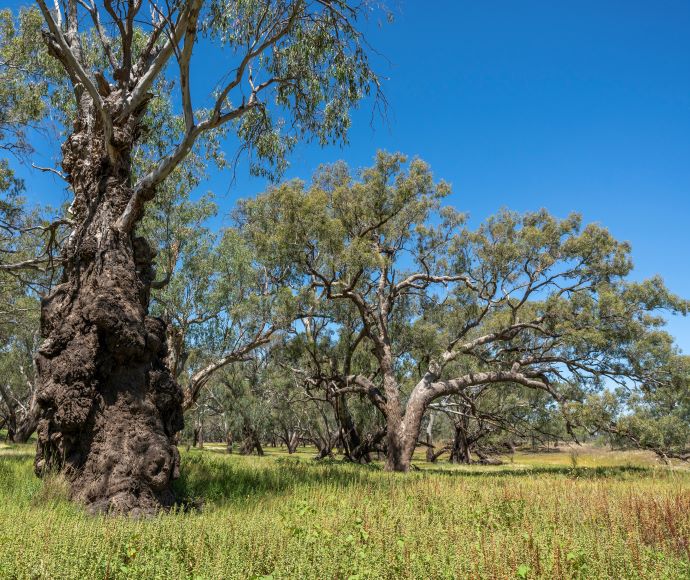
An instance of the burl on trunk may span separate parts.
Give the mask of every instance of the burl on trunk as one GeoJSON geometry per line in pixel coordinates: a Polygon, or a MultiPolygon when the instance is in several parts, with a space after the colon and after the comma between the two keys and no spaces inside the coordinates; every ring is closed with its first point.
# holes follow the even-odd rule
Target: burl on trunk
{"type": "Polygon", "coordinates": [[[171,483],[179,474],[179,456],[173,437],[183,427],[181,390],[166,367],[166,325],[162,320],[148,316],[149,296],[153,276],[152,251],[144,239],[113,227],[131,197],[131,148],[135,140],[138,119],[135,115],[114,130],[113,144],[117,149],[116,161],[105,152],[88,104],[83,102],[75,130],[63,146],[63,165],[75,195],[71,211],[76,226],[63,253],[64,271],[62,282],[42,301],[41,326],[44,341],[36,358],[39,378],[38,402],[41,412],[38,429],[38,445],[35,468],[39,476],[53,469],[64,473],[70,481],[73,497],[87,504],[92,511],[112,511],[133,514],[152,513],[175,502],[171,483]]]}

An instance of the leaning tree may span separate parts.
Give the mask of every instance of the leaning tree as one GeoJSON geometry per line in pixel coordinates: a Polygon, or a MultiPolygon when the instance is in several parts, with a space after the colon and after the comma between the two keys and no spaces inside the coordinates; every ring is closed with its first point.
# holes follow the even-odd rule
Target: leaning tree
{"type": "Polygon", "coordinates": [[[340,0],[263,0],[236,2],[193,0],[182,2],[65,0],[62,4],[36,0],[43,22],[42,41],[62,74],[46,76],[50,98],[63,98],[66,136],[61,151],[61,172],[74,196],[65,216],[72,230],[61,252],[62,281],[41,303],[42,344],[36,359],[41,413],[35,466],[38,474],[57,469],[68,475],[74,497],[95,509],[135,513],[155,510],[174,502],[171,483],[179,471],[179,455],[172,441],[182,426],[182,394],[168,367],[165,322],[148,314],[151,286],[155,283],[154,254],[146,240],[137,234],[137,226],[165,181],[195,152],[202,157],[221,137],[232,141],[238,151],[250,150],[252,172],[275,175],[285,166],[285,156],[300,137],[313,137],[323,143],[344,138],[349,126],[348,110],[379,84],[370,68],[357,21],[368,5],[340,0]],[[176,117],[166,120],[152,110],[160,94],[169,95],[173,89],[176,117]],[[205,84],[196,68],[212,59],[216,76],[205,84]],[[165,136],[151,147],[151,134],[165,136]]]}
{"type": "Polygon", "coordinates": [[[387,470],[408,471],[426,410],[434,400],[482,385],[513,384],[545,392],[562,406],[567,421],[569,401],[580,401],[587,391],[602,389],[607,382],[645,381],[658,367],[653,356],[645,356],[646,337],[664,323],[654,312],[663,309],[687,312],[689,304],[670,294],[658,279],[637,283],[625,280],[632,267],[627,244],[617,242],[602,226],[583,226],[577,215],[559,221],[544,210],[520,215],[505,210],[473,231],[466,226],[466,217],[440,202],[450,191],[448,184],[435,182],[427,165],[419,160],[406,163],[404,156],[379,153],[373,166],[354,176],[343,163],[320,169],[309,186],[294,179],[242,204],[239,213],[246,233],[267,259],[292,265],[294,280],[314,290],[323,301],[349,302],[358,312],[366,348],[374,355],[378,366],[375,376],[352,371],[343,390],[376,397],[386,420],[387,470]],[[427,345],[423,353],[416,352],[406,330],[411,324],[427,345]],[[444,323],[427,322],[423,314],[439,310],[444,323]],[[409,371],[411,361],[420,369],[417,375],[409,371]]]}

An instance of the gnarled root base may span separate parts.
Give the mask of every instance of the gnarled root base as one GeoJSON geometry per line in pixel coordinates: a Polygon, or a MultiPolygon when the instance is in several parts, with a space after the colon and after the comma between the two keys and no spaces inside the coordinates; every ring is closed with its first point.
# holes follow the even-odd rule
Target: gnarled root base
{"type": "Polygon", "coordinates": [[[150,283],[153,277],[150,249],[143,239],[123,236],[112,230],[90,253],[88,244],[82,244],[80,259],[66,275],[66,280],[42,303],[42,327],[45,340],[36,359],[40,382],[38,397],[41,413],[37,432],[38,442],[35,470],[40,475],[51,470],[62,471],[70,481],[73,498],[84,503],[93,511],[108,511],[138,515],[155,512],[172,505],[175,500],[170,483],[179,475],[179,453],[174,444],[174,436],[182,427],[182,393],[164,363],[166,355],[166,324],[161,320],[147,315],[150,283]]]}

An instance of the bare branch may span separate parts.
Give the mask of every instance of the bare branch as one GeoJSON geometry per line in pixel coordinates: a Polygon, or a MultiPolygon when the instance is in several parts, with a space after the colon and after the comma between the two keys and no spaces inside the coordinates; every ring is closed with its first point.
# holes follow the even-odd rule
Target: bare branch
{"type": "Polygon", "coordinates": [[[31,166],[35,169],[39,170],[43,172],[48,172],[53,174],[57,176],[63,180],[69,183],[69,181],[65,175],[57,169],[48,167],[39,166],[32,162],[31,166]]]}
{"type": "Polygon", "coordinates": [[[111,143],[113,132],[112,120],[96,87],[67,42],[60,27],[55,21],[44,0],[36,0],[48,26],[52,49],[56,51],[56,54],[67,69],[85,88],[89,94],[102,120],[103,125],[105,146],[111,161],[115,161],[115,151],[111,143]]]}
{"type": "MultiPolygon", "coordinates": [[[[202,0],[193,0],[187,4],[186,9],[181,13],[177,23],[170,32],[168,40],[160,49],[150,63],[139,62],[136,68],[136,74],[141,75],[126,104],[123,108],[120,118],[125,118],[140,106],[147,97],[147,93],[177,48],[177,44],[185,35],[188,19],[193,12],[200,10],[202,0]],[[139,71],[139,66],[146,68],[139,71]]],[[[160,26],[161,30],[158,35],[164,30],[167,22],[163,21],[160,26]]]]}

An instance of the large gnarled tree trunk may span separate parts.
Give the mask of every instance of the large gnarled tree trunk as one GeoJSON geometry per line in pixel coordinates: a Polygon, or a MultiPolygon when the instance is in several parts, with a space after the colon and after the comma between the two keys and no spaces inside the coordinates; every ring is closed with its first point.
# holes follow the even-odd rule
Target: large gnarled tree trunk
{"type": "Polygon", "coordinates": [[[35,469],[39,475],[55,469],[64,472],[71,482],[72,495],[95,511],[110,510],[134,514],[152,512],[175,502],[171,482],[178,475],[179,455],[172,438],[183,426],[180,389],[166,366],[166,324],[148,314],[150,286],[153,280],[152,251],[144,239],[114,227],[131,199],[131,153],[138,131],[139,118],[135,113],[114,128],[111,154],[106,153],[102,131],[88,95],[83,95],[73,133],[63,145],[63,168],[75,194],[71,210],[75,226],[64,253],[63,281],[42,301],[41,314],[42,343],[36,359],[39,381],[38,401],[41,411],[35,469]]]}

